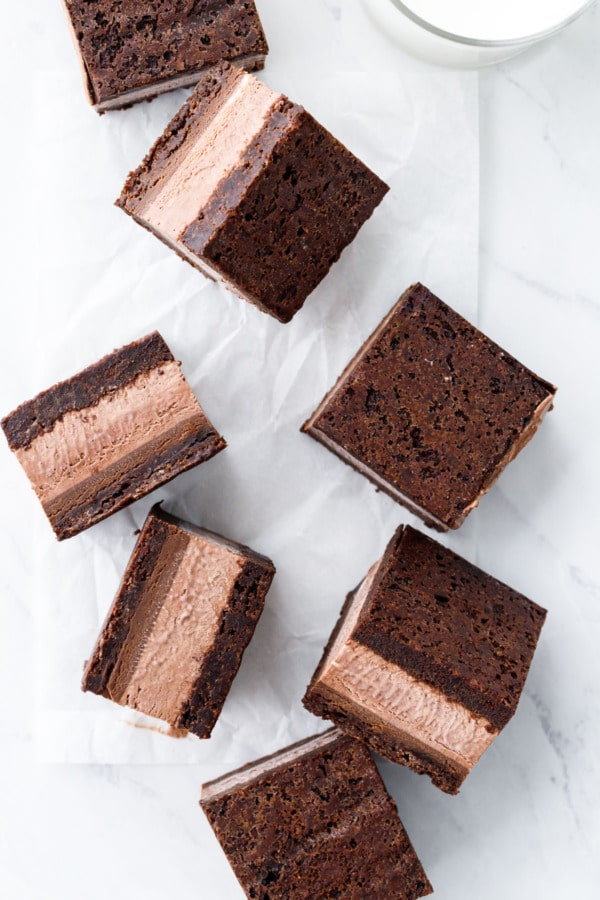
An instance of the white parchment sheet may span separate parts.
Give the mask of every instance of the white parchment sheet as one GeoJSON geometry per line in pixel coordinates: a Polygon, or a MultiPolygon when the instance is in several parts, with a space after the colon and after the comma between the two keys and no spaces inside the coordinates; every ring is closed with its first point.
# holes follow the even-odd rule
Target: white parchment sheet
{"type": "MultiPolygon", "coordinates": [[[[106,353],[157,328],[166,339],[205,410],[230,447],[219,456],[78,537],[58,545],[40,510],[36,511],[37,745],[42,761],[80,763],[201,763],[209,778],[326,727],[303,710],[300,700],[344,599],[382,551],[399,522],[415,521],[399,506],[298,429],[352,356],[409,283],[420,279],[474,322],[477,317],[478,185],[477,83],[474,75],[432,69],[398,54],[377,53],[378,42],[360,52],[340,38],[335,47],[322,45],[320,70],[288,64],[280,47],[262,78],[306,107],[392,186],[391,192],[293,322],[284,326],[206,280],[112,205],[129,170],[137,164],[186,96],[182,91],[129,110],[99,117],[86,107],[80,83],[72,70],[40,74],[35,83],[33,113],[32,199],[40,229],[32,264],[34,322],[32,345],[34,392],[75,373],[106,353]],[[150,505],[160,499],[167,509],[272,556],[278,570],[264,613],[210,741],[176,740],[146,726],[161,725],[80,690],[83,663],[90,653],[150,505]]],[[[454,548],[475,559],[475,526],[470,520],[452,540],[454,548]]],[[[340,36],[354,34],[347,18],[340,36]]],[[[263,18],[281,16],[272,4],[263,18]]]]}

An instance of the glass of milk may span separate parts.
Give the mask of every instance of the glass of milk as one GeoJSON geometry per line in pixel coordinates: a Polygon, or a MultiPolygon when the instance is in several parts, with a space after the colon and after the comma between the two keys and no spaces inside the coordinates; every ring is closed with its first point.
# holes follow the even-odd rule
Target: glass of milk
{"type": "Polygon", "coordinates": [[[489,65],[511,57],[525,49],[557,33],[593,4],[594,0],[469,0],[363,0],[371,15],[384,31],[414,55],[442,65],[471,68],[489,65]]]}

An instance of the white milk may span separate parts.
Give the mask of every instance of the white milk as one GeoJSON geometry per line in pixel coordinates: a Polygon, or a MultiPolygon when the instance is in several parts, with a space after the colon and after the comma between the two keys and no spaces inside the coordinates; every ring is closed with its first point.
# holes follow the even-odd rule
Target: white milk
{"type": "Polygon", "coordinates": [[[592,4],[595,0],[503,0],[491,3],[484,0],[364,0],[368,9],[383,30],[414,55],[445,65],[471,67],[488,65],[507,58],[558,31],[592,4]]]}

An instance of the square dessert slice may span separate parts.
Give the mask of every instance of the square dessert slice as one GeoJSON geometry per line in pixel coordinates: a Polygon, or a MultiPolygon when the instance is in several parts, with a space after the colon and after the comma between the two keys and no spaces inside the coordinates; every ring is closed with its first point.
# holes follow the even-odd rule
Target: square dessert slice
{"type": "Polygon", "coordinates": [[[536,376],[420,284],[408,289],[360,350],[302,429],[318,440],[429,525],[441,531],[458,528],[506,466],[531,439],[546,412],[551,409],[556,388],[536,376]]]}
{"type": "Polygon", "coordinates": [[[185,3],[180,0],[63,0],[77,51],[79,55],[89,100],[98,112],[125,107],[173,89],[195,85],[204,69],[223,59],[235,60],[237,64],[250,70],[263,68],[268,47],[254,0],[195,0],[185,3]]]}
{"type": "Polygon", "coordinates": [[[417,900],[433,891],[367,748],[335,729],[301,742],[202,787],[201,805],[247,897],[268,900],[321,900],[340,898],[347,900],[417,900]]]}
{"type": "Polygon", "coordinates": [[[131,173],[116,204],[203,273],[222,282],[235,293],[285,323],[294,316],[386,194],[388,187],[302,108],[238,68],[223,62],[205,74],[190,97],[135,172],[131,173]]]}
{"type": "Polygon", "coordinates": [[[397,531],[380,561],[374,565],[360,586],[348,598],[303,702],[312,713],[328,718],[386,758],[430,776],[434,784],[449,793],[456,793],[471,769],[513,715],[521,695],[547,611],[426,536],[405,525],[397,531]]]}
{"type": "Polygon", "coordinates": [[[70,537],[100,521],[185,471],[212,457],[227,445],[215,430],[198,403],[171,352],[160,334],[155,332],[114,352],[70,379],[58,384],[25,403],[1,421],[9,444],[28,477],[59,540],[70,537]]]}
{"type": "Polygon", "coordinates": [[[265,597],[275,573],[273,562],[244,546],[174,517],[156,505],[148,515],[114,602],[84,673],[82,688],[166,722],[174,729],[191,732],[201,738],[209,738],[265,604],[265,597]]]}

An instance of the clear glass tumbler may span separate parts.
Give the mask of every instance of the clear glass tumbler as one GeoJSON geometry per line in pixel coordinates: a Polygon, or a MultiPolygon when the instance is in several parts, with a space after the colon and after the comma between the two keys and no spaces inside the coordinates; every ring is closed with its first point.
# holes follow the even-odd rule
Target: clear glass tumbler
{"type": "Polygon", "coordinates": [[[437,64],[462,68],[476,68],[500,62],[558,33],[591,6],[596,0],[490,0],[363,0],[370,14],[382,29],[411,54],[437,64]]]}

